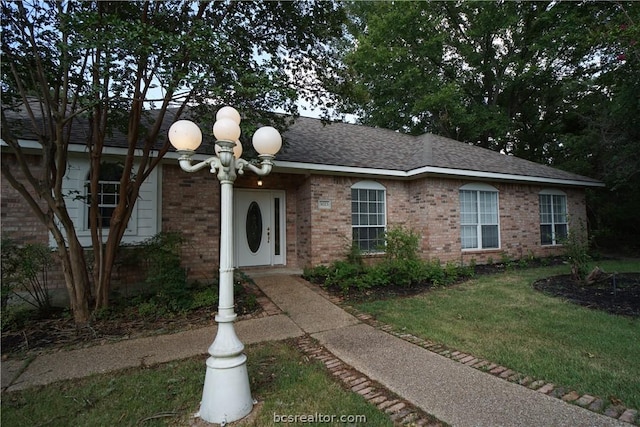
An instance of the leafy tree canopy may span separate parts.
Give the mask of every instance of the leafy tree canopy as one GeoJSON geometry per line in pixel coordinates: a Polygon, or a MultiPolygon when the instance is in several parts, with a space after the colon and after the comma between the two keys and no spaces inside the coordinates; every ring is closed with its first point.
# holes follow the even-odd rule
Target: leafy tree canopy
{"type": "MultiPolygon", "coordinates": [[[[418,134],[429,132],[602,179],[613,193],[591,199],[591,212],[597,223],[612,225],[605,217],[618,217],[615,227],[625,236],[621,226],[640,210],[638,187],[640,142],[640,83],[640,2],[468,2],[430,2],[356,2],[349,5],[351,45],[343,45],[344,64],[338,90],[345,94],[344,111],[358,113],[363,123],[418,134]]],[[[640,229],[632,224],[632,236],[640,237],[640,229]]]]}
{"type": "Polygon", "coordinates": [[[102,229],[97,197],[87,197],[94,258],[92,272],[96,308],[107,305],[111,273],[117,251],[142,184],[169,148],[163,123],[180,118],[186,108],[204,128],[212,129],[213,114],[221,105],[233,105],[250,119],[243,121],[244,135],[252,133],[250,127],[276,120],[275,110],[297,113],[296,101],[302,99],[326,109],[323,82],[335,66],[335,53],[326,42],[342,36],[345,15],[341,4],[332,2],[156,1],[67,1],[40,0],[8,1],[2,0],[2,137],[14,157],[3,156],[2,174],[25,199],[55,238],[76,323],[85,323],[89,317],[88,302],[91,296],[86,260],[66,204],[68,197],[61,186],[68,167],[67,158],[70,143],[86,145],[90,160],[89,195],[98,194],[98,181],[106,138],[115,135],[126,148],[117,206],[113,210],[107,231],[102,229]],[[18,139],[32,139],[40,144],[41,164],[34,166],[18,139]]]}

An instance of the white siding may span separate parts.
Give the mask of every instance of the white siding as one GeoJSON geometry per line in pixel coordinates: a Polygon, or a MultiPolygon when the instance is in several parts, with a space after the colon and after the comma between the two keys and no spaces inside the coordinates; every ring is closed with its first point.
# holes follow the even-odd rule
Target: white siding
{"type": "MultiPolygon", "coordinates": [[[[131,219],[121,243],[126,244],[132,244],[141,242],[156,234],[159,229],[159,197],[161,169],[155,168],[141,187],[139,197],[135,204],[131,219]]],[[[85,247],[91,247],[91,240],[90,231],[87,226],[87,217],[88,209],[84,199],[86,195],[85,184],[88,177],[89,165],[89,158],[70,155],[68,162],[68,169],[63,182],[63,191],[66,196],[67,210],[75,225],[80,242],[85,247]]],[[[55,247],[56,243],[50,234],[50,244],[55,247]]],[[[120,160],[114,156],[113,161],[120,160]]],[[[105,229],[105,240],[107,233],[105,229]]]]}

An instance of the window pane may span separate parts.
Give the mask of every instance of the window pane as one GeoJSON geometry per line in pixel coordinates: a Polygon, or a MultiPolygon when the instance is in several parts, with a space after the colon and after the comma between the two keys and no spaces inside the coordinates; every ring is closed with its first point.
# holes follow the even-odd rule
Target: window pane
{"type": "Polygon", "coordinates": [[[544,245],[549,245],[553,244],[552,227],[553,226],[549,225],[541,224],[540,228],[541,240],[541,244],[544,245]]]}
{"type": "Polygon", "coordinates": [[[462,249],[478,248],[477,231],[477,226],[461,226],[461,237],[462,249]]]}
{"type": "Polygon", "coordinates": [[[115,208],[111,207],[100,207],[99,212],[100,210],[100,215],[99,224],[100,222],[102,228],[108,228],[110,224],[110,220],[112,215],[115,210],[115,208]]]}
{"type": "Polygon", "coordinates": [[[564,243],[562,241],[566,239],[568,234],[567,231],[567,225],[565,224],[556,224],[555,227],[555,243],[558,244],[564,243]]]}
{"type": "Polygon", "coordinates": [[[477,210],[477,192],[473,191],[460,191],[460,204],[461,220],[461,224],[466,225],[476,224],[478,219],[477,210]]]}
{"type": "Polygon", "coordinates": [[[274,251],[275,255],[281,255],[280,226],[280,198],[274,198],[274,251]]]}
{"type": "Polygon", "coordinates": [[[498,225],[481,225],[482,237],[482,248],[498,248],[499,246],[498,229],[498,225]]]}
{"type": "Polygon", "coordinates": [[[540,220],[541,224],[549,224],[552,222],[551,207],[551,195],[540,195],[540,220]]]}
{"type": "Polygon", "coordinates": [[[553,198],[554,223],[566,223],[567,221],[566,216],[567,218],[566,205],[566,197],[561,195],[554,195],[553,198]]]}
{"type": "Polygon", "coordinates": [[[480,204],[480,219],[482,224],[497,224],[498,222],[497,197],[497,193],[493,192],[479,192],[480,204]]]}

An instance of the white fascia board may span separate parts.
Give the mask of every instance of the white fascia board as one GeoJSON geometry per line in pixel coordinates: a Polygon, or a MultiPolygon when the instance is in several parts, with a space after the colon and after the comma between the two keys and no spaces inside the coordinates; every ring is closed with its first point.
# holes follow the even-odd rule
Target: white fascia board
{"type": "Polygon", "coordinates": [[[506,174],[501,173],[467,170],[445,168],[426,166],[428,167],[419,168],[408,172],[408,177],[415,177],[427,174],[433,174],[474,178],[481,179],[496,180],[551,184],[567,186],[598,187],[605,187],[604,183],[596,181],[587,181],[567,179],[540,177],[526,175],[506,174]]]}
{"type": "MultiPolygon", "coordinates": [[[[27,140],[19,139],[18,143],[20,147],[26,150],[31,150],[42,151],[42,145],[38,142],[34,140],[27,140]]],[[[126,156],[128,151],[126,148],[105,146],[102,151],[103,154],[117,156],[126,156]]],[[[68,149],[68,153],[88,153],[87,145],[81,144],[69,144],[68,149]]],[[[143,149],[136,149],[134,152],[134,157],[139,157],[143,155],[143,149]]],[[[4,147],[8,147],[8,145],[5,141],[0,139],[0,146],[4,147]]],[[[157,155],[158,150],[151,150],[151,156],[157,155]]]]}
{"type": "Polygon", "coordinates": [[[274,163],[274,172],[279,172],[295,171],[299,173],[317,173],[346,174],[374,176],[390,178],[400,178],[413,179],[423,176],[430,175],[453,176],[477,179],[509,181],[550,184],[569,186],[592,187],[605,187],[604,183],[591,181],[587,181],[529,176],[478,171],[427,166],[407,171],[369,168],[340,166],[297,162],[277,161],[277,157],[274,163]]]}
{"type": "Polygon", "coordinates": [[[406,171],[382,169],[358,167],[331,165],[307,163],[283,161],[277,161],[277,155],[274,164],[274,172],[285,172],[312,173],[337,174],[364,175],[397,178],[407,178],[406,171]]]}

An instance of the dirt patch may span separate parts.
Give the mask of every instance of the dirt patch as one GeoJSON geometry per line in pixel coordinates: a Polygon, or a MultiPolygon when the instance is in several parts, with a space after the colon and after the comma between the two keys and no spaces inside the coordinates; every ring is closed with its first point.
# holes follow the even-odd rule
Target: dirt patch
{"type": "Polygon", "coordinates": [[[589,308],[601,310],[613,314],[634,317],[640,317],[640,273],[620,273],[613,274],[606,280],[591,285],[587,285],[576,281],[569,275],[554,276],[536,281],[533,285],[534,289],[549,295],[563,298],[569,301],[589,308]]]}

